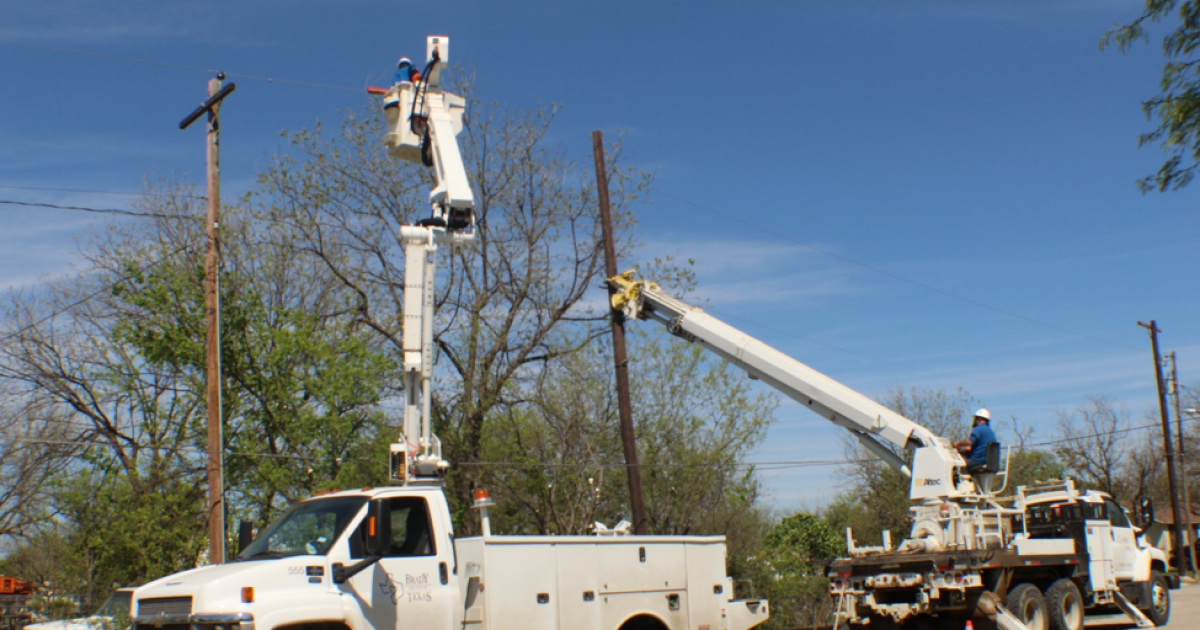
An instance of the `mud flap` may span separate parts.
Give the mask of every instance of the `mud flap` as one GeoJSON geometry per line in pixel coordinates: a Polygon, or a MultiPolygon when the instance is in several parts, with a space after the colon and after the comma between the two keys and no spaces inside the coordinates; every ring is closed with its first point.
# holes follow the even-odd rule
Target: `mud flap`
{"type": "Polygon", "coordinates": [[[1151,621],[1135,606],[1129,601],[1119,589],[1114,591],[1114,601],[1123,612],[1141,628],[1153,627],[1156,625],[1151,621]]]}
{"type": "Polygon", "coordinates": [[[1025,624],[1002,605],[997,602],[994,604],[996,609],[995,622],[999,630],[1030,630],[1025,624]]]}

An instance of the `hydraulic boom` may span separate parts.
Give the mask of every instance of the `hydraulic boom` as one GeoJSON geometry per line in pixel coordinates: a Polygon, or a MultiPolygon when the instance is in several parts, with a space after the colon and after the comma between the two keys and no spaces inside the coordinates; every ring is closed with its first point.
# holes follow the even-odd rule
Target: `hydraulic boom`
{"type": "Polygon", "coordinates": [[[453,249],[472,244],[475,238],[474,200],[456,136],[462,131],[465,99],[440,89],[441,70],[448,59],[449,39],[443,36],[427,37],[427,66],[417,83],[399,82],[384,96],[384,109],[388,127],[385,143],[393,157],[420,163],[430,167],[436,183],[430,194],[432,217],[401,227],[400,235],[405,247],[404,319],[402,340],[405,396],[403,433],[391,449],[390,474],[394,481],[405,483],[438,483],[450,464],[443,459],[440,440],[431,432],[431,384],[434,352],[433,343],[434,297],[437,252],[440,246],[447,245],[453,249]]]}
{"type": "Polygon", "coordinates": [[[665,294],[656,284],[634,280],[631,271],[607,281],[618,290],[613,299],[613,306],[624,311],[627,317],[656,321],[665,325],[671,333],[701,345],[837,425],[847,429],[868,449],[912,480],[911,495],[912,499],[961,499],[978,496],[972,478],[965,473],[966,462],[949,441],[848,387],[693,306],[665,294]],[[883,444],[881,440],[898,448],[915,451],[911,469],[903,459],[883,444]]]}

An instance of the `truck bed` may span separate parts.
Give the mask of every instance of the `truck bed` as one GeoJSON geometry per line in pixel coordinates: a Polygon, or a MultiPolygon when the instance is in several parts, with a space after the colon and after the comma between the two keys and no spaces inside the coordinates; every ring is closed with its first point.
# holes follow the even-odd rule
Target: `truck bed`
{"type": "Polygon", "coordinates": [[[732,601],[732,587],[725,575],[725,538],[721,537],[620,536],[492,536],[456,540],[461,580],[478,579],[478,594],[467,609],[465,624],[478,630],[526,629],[531,630],[596,630],[617,628],[640,615],[654,616],[672,629],[699,628],[743,630],[766,621],[769,613],[765,600],[732,601]]]}

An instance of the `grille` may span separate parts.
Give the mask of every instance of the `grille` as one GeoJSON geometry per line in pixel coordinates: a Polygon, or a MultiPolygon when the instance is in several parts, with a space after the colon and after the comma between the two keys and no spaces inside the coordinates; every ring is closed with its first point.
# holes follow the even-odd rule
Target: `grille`
{"type": "Polygon", "coordinates": [[[133,627],[137,630],[192,630],[192,626],[189,624],[166,624],[161,626],[157,626],[150,624],[137,624],[133,627]]]}
{"type": "Polygon", "coordinates": [[[184,597],[174,597],[138,599],[137,616],[168,615],[190,615],[192,605],[192,597],[186,596],[184,597]]]}

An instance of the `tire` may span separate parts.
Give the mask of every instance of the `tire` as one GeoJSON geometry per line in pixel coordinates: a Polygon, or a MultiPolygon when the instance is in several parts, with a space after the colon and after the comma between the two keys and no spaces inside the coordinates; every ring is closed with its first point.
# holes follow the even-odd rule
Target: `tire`
{"type": "Polygon", "coordinates": [[[1007,599],[1007,609],[1027,626],[1029,630],[1049,630],[1049,611],[1046,601],[1041,592],[1036,586],[1026,583],[1022,583],[1010,590],[1007,599]]]}
{"type": "Polygon", "coordinates": [[[1082,630],[1084,623],[1085,608],[1082,596],[1077,585],[1070,579],[1062,578],[1052,583],[1046,592],[1045,597],[1049,611],[1050,627],[1054,630],[1082,630]]]}
{"type": "Polygon", "coordinates": [[[1151,599],[1150,606],[1142,612],[1157,626],[1165,626],[1169,620],[1171,604],[1170,599],[1169,586],[1163,574],[1157,570],[1152,570],[1149,582],[1151,599]]]}

